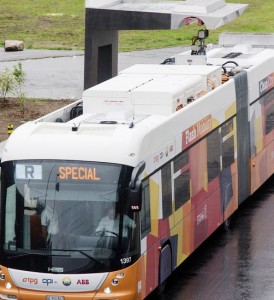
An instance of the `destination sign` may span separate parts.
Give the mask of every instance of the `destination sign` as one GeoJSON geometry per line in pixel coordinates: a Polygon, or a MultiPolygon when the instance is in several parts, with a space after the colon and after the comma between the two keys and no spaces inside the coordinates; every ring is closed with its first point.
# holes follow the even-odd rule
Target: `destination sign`
{"type": "Polygon", "coordinates": [[[86,181],[100,181],[101,179],[97,174],[97,168],[93,167],[77,166],[59,166],[59,179],[64,180],[86,181]]]}
{"type": "Polygon", "coordinates": [[[121,172],[121,166],[112,164],[93,162],[61,161],[46,161],[31,161],[21,161],[15,165],[15,178],[18,180],[32,180],[50,183],[65,182],[63,181],[72,182],[83,182],[104,183],[115,184],[119,181],[121,172]]]}
{"type": "Polygon", "coordinates": [[[41,165],[29,164],[17,164],[16,167],[16,171],[15,173],[16,179],[20,179],[31,180],[29,179],[41,180],[42,178],[42,167],[41,165]]]}

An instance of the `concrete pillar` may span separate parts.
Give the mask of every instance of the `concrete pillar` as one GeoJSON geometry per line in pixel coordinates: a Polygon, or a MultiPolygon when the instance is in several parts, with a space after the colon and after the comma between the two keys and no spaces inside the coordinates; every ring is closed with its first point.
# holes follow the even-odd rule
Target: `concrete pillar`
{"type": "MultiPolygon", "coordinates": [[[[118,30],[90,30],[90,28],[86,23],[85,50],[84,77],[84,89],[86,89],[113,77],[117,75],[118,67],[118,30]]],[[[87,21],[90,19],[86,19],[87,21]]]]}

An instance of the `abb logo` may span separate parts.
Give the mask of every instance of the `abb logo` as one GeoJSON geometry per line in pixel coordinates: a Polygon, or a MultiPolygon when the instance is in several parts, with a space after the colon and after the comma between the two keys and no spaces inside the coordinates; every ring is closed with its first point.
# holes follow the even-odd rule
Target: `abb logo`
{"type": "Polygon", "coordinates": [[[77,280],[77,285],[88,285],[89,284],[89,280],[87,279],[82,279],[80,280],[81,279],[77,280]]]}

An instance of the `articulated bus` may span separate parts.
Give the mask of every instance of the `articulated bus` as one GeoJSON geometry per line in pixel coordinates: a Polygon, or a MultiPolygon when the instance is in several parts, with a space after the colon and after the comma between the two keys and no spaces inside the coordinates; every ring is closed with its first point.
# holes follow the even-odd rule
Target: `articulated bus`
{"type": "Polygon", "coordinates": [[[243,45],[220,47],[207,51],[206,56],[193,55],[189,52],[179,54],[160,65],[135,65],[121,72],[115,77],[85,91],[82,99],[48,115],[20,126],[12,133],[4,147],[1,163],[0,284],[0,299],[40,300],[97,299],[143,299],[155,289],[162,286],[170,274],[204,241],[237,210],[240,204],[259,188],[274,172],[274,50],[243,45]]]}

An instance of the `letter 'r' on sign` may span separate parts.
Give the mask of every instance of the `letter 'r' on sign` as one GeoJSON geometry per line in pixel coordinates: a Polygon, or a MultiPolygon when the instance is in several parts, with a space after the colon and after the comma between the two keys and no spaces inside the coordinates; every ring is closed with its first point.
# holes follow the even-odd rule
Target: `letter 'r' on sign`
{"type": "Polygon", "coordinates": [[[27,165],[19,164],[17,165],[16,166],[16,179],[24,179],[28,180],[35,179],[41,180],[42,178],[42,166],[40,165],[27,165]]]}

